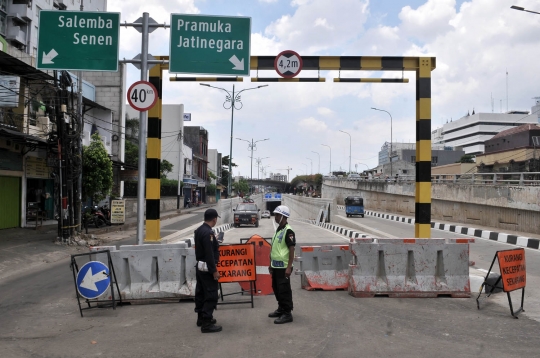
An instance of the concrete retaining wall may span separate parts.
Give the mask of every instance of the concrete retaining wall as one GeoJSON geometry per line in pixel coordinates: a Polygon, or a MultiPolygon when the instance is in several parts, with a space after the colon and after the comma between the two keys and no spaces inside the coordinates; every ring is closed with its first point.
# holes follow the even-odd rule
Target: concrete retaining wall
{"type": "MultiPolygon", "coordinates": [[[[484,226],[507,230],[526,232],[540,234],[540,188],[527,186],[499,186],[432,183],[432,219],[448,221],[480,226],[484,226]]],[[[415,183],[357,182],[342,180],[340,181],[324,181],[322,191],[322,198],[334,198],[339,205],[344,205],[344,198],[350,195],[358,195],[363,197],[366,210],[395,213],[407,216],[415,216],[415,183]]]]}
{"type": "Polygon", "coordinates": [[[294,195],[285,195],[285,193],[282,197],[283,199],[282,204],[288,206],[291,212],[291,219],[316,219],[321,209],[325,209],[330,204],[330,210],[331,216],[336,210],[335,204],[336,206],[335,200],[331,199],[317,198],[305,197],[294,195]]]}

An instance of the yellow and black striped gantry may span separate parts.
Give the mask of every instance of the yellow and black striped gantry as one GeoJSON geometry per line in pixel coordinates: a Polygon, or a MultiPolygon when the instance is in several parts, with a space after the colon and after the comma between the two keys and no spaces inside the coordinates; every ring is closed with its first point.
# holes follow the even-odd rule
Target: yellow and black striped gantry
{"type": "MultiPolygon", "coordinates": [[[[415,238],[431,238],[431,232],[431,71],[436,68],[436,57],[405,57],[393,56],[387,57],[365,56],[302,56],[303,65],[302,71],[311,70],[315,71],[328,70],[335,70],[340,71],[339,77],[333,79],[334,82],[345,83],[409,83],[408,78],[341,78],[341,71],[414,71],[416,75],[416,182],[415,205],[415,238]]],[[[158,104],[149,112],[148,150],[147,163],[148,170],[147,183],[147,241],[159,240],[159,169],[161,133],[161,71],[168,68],[168,64],[154,66],[150,73],[150,81],[157,87],[159,94],[158,104]]],[[[275,56],[250,56],[250,69],[255,71],[262,70],[274,70],[275,56]]],[[[324,82],[325,78],[319,76],[311,78],[302,77],[288,78],[274,77],[268,78],[258,77],[258,71],[257,76],[251,78],[251,82],[324,82]]],[[[170,81],[243,81],[242,77],[171,77],[170,81]]],[[[168,56],[163,56],[158,59],[168,60],[168,56]]]]}

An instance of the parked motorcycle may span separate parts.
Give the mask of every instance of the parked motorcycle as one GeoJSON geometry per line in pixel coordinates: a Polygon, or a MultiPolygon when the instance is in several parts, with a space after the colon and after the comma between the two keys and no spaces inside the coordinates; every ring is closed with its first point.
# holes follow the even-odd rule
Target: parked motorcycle
{"type": "Polygon", "coordinates": [[[93,224],[97,228],[107,225],[111,226],[110,217],[110,211],[107,206],[99,206],[95,205],[91,207],[86,205],[83,210],[83,221],[86,228],[87,228],[89,224],[93,224]]]}

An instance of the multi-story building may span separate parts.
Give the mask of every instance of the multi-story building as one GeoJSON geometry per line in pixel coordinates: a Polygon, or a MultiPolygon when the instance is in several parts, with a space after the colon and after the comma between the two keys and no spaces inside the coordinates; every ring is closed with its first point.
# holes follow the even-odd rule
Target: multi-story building
{"type": "Polygon", "coordinates": [[[198,181],[197,188],[195,191],[195,198],[204,202],[206,201],[206,187],[208,179],[208,142],[209,138],[208,131],[202,127],[198,126],[184,126],[184,143],[188,146],[192,148],[193,154],[193,170],[192,177],[198,181]]]}
{"type": "MultiPolygon", "coordinates": [[[[454,163],[460,159],[466,153],[463,151],[452,147],[439,144],[432,144],[432,167],[454,163]]],[[[392,143],[392,163],[401,161],[410,163],[414,165],[416,161],[416,143],[392,143]]],[[[390,143],[385,142],[379,152],[379,166],[384,166],[389,163],[390,143]]]]}
{"type": "Polygon", "coordinates": [[[507,113],[474,113],[463,117],[457,120],[444,124],[442,128],[439,128],[432,131],[432,142],[435,144],[444,144],[444,145],[463,149],[465,153],[474,155],[484,153],[485,149],[485,142],[497,134],[508,129],[530,123],[539,123],[540,106],[537,101],[530,114],[528,111],[511,111],[507,113]]]}
{"type": "MultiPolygon", "coordinates": [[[[8,89],[9,94],[0,91],[0,188],[0,213],[6,213],[0,221],[0,228],[26,226],[26,209],[29,203],[38,203],[45,214],[45,219],[52,219],[59,213],[58,176],[58,140],[56,136],[56,115],[53,109],[56,95],[54,72],[37,70],[36,65],[39,13],[43,10],[80,10],[81,0],[0,0],[0,88],[8,89]]],[[[73,73],[58,73],[57,78],[67,88],[67,111],[63,118],[72,132],[80,133],[83,146],[89,143],[91,134],[98,133],[113,161],[117,173],[123,161],[125,73],[125,67],[121,64],[117,73],[82,72],[83,110],[84,128],[77,128],[80,119],[76,116],[78,77],[73,73]]],[[[86,11],[106,11],[107,0],[96,0],[83,4],[86,11]]],[[[118,194],[122,189],[117,185],[114,190],[118,194]]],[[[73,171],[68,175],[76,176],[73,171]]],[[[70,161],[76,164],[75,158],[70,161]]]]}
{"type": "Polygon", "coordinates": [[[283,182],[287,182],[287,175],[279,173],[270,173],[270,180],[280,181],[283,182]]]}

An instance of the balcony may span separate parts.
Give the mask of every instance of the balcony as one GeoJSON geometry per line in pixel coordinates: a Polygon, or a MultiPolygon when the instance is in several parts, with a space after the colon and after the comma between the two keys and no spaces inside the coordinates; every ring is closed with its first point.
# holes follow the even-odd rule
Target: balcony
{"type": "Polygon", "coordinates": [[[19,132],[23,132],[24,124],[24,117],[22,114],[18,114],[5,110],[0,110],[0,128],[4,128],[17,131],[19,132]]]}
{"type": "Polygon", "coordinates": [[[20,26],[13,26],[9,28],[8,29],[6,39],[12,41],[16,42],[22,45],[26,45],[26,37],[24,32],[20,30],[20,26]]]}
{"type": "Polygon", "coordinates": [[[31,7],[27,7],[29,6],[25,4],[11,4],[10,3],[8,16],[11,17],[17,21],[23,22],[32,21],[34,16],[34,14],[31,7]]]}

